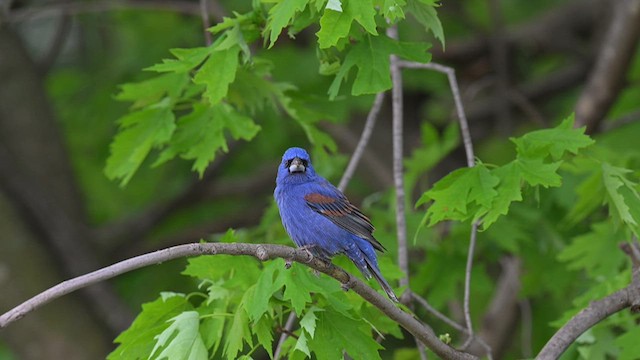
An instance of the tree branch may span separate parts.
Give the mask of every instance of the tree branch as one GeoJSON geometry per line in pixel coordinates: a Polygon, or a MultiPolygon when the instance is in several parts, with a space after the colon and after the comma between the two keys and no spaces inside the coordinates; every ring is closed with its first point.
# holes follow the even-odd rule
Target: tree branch
{"type": "MultiPolygon", "coordinates": [[[[396,207],[396,218],[398,249],[398,265],[405,275],[399,279],[399,286],[408,288],[401,297],[401,301],[407,305],[410,301],[408,253],[406,229],[405,206],[404,174],[403,167],[403,88],[400,61],[396,55],[390,55],[390,65],[391,77],[393,85],[392,90],[392,128],[393,150],[393,173],[396,197],[395,199],[396,207]]],[[[393,39],[398,39],[397,25],[391,25],[387,30],[387,36],[393,39]]]]}
{"type": "Polygon", "coordinates": [[[0,316],[0,329],[4,328],[33,311],[55,299],[87,286],[106,280],[127,272],[147,266],[175,259],[189,256],[225,254],[230,255],[248,255],[256,257],[260,262],[276,258],[282,258],[303,264],[328,275],[339,281],[347,288],[351,289],[404,328],[441,357],[449,359],[477,359],[475,356],[455,350],[440,340],[429,327],[422,324],[412,315],[401,310],[393,303],[360,280],[354,277],[339,267],[315,257],[311,257],[306,251],[286,246],[269,244],[227,243],[192,243],[169,248],[131,258],[87,274],[63,282],[35,296],[0,316]]]}
{"type": "Polygon", "coordinates": [[[638,245],[634,243],[621,245],[622,249],[632,260],[632,279],[630,284],[626,287],[600,300],[592,302],[584,309],[570,319],[563,327],[559,329],[545,345],[536,358],[538,360],[556,359],[584,332],[606,318],[626,308],[631,307],[631,311],[636,312],[640,310],[636,307],[640,300],[640,259],[634,253],[638,251],[638,245]]]}
{"type": "Polygon", "coordinates": [[[627,71],[635,52],[640,34],[640,1],[634,0],[621,0],[615,2],[613,15],[610,21],[610,26],[602,43],[596,63],[588,82],[576,105],[576,127],[587,126],[587,131],[595,131],[615,100],[623,85],[627,71]]]}

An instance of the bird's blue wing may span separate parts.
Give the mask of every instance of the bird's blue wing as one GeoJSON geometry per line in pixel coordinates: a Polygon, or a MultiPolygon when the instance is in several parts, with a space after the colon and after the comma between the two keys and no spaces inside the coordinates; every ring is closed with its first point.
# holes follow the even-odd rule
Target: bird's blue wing
{"type": "Polygon", "coordinates": [[[349,202],[347,198],[340,192],[332,186],[328,187],[324,187],[315,189],[304,196],[305,201],[309,207],[318,213],[324,216],[338,226],[359,237],[368,240],[374,248],[380,251],[384,251],[385,249],[382,244],[373,237],[374,227],[371,222],[359,209],[349,202]]]}

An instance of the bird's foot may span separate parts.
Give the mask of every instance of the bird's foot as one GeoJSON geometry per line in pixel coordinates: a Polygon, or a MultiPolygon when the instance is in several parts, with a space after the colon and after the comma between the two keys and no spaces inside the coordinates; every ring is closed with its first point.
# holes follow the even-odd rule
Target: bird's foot
{"type": "Polygon", "coordinates": [[[285,269],[290,269],[292,266],[292,262],[294,262],[290,259],[287,259],[285,262],[285,269]]]}
{"type": "Polygon", "coordinates": [[[312,273],[313,271],[313,273],[316,277],[320,277],[321,274],[318,270],[314,269],[313,269],[312,273]]]}
{"type": "Polygon", "coordinates": [[[304,262],[308,263],[307,264],[311,263],[314,258],[314,255],[311,251],[312,249],[316,247],[316,245],[306,245],[301,247],[300,248],[300,249],[305,251],[306,252],[308,256],[308,260],[304,262]]]}
{"type": "Polygon", "coordinates": [[[355,283],[352,277],[350,275],[349,280],[349,281],[345,283],[341,283],[341,289],[346,292],[347,291],[348,291],[353,287],[355,283]]]}

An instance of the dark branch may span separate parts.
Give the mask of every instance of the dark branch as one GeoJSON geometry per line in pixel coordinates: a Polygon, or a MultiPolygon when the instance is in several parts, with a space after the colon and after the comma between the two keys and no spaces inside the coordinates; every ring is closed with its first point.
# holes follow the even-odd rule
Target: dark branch
{"type": "Polygon", "coordinates": [[[556,359],[583,333],[601,321],[615,313],[629,307],[634,311],[634,304],[637,305],[640,301],[640,267],[637,266],[639,262],[635,255],[634,247],[637,250],[637,245],[633,243],[621,245],[622,249],[631,257],[633,266],[633,275],[631,283],[626,287],[600,300],[592,302],[589,306],[582,310],[568,321],[563,327],[558,330],[546,344],[536,358],[539,360],[556,359]]]}
{"type": "Polygon", "coordinates": [[[640,2],[636,0],[622,0],[614,3],[614,12],[610,22],[610,26],[603,40],[595,66],[590,76],[586,87],[582,93],[576,106],[576,127],[586,126],[589,132],[596,129],[616,99],[619,92],[623,86],[628,68],[634,56],[640,34],[640,2]]]}

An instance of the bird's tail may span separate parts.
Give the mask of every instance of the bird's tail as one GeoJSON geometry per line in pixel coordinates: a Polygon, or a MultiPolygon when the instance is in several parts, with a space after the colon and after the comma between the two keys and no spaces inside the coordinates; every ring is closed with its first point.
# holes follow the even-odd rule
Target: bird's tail
{"type": "Polygon", "coordinates": [[[367,258],[365,256],[365,261],[367,266],[370,270],[371,275],[373,276],[383,289],[391,300],[395,302],[400,302],[391,287],[381,274],[379,268],[367,258]]]}

